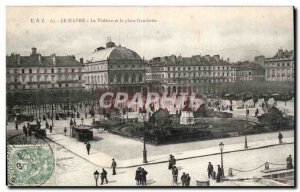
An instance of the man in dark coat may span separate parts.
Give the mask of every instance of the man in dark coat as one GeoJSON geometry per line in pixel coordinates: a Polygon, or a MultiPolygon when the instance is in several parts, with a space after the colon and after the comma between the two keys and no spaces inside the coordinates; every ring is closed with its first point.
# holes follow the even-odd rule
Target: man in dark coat
{"type": "Polygon", "coordinates": [[[141,177],[140,173],[141,171],[141,167],[138,167],[136,171],[135,178],[137,186],[138,185],[142,184],[141,183],[141,177]]]}
{"type": "Polygon", "coordinates": [[[281,132],[280,131],[278,136],[279,142],[279,144],[283,144],[282,140],[283,136],[281,132]]]}
{"type": "Polygon", "coordinates": [[[25,125],[23,127],[23,131],[26,137],[27,137],[28,133],[27,135],[27,129],[25,125]]]}
{"type": "Polygon", "coordinates": [[[217,178],[217,182],[220,182],[221,181],[222,173],[222,167],[221,169],[220,165],[218,165],[218,169],[217,178]]]}
{"type": "Polygon", "coordinates": [[[18,130],[18,122],[16,120],[15,125],[16,130],[18,130]]]}
{"type": "Polygon", "coordinates": [[[90,150],[91,146],[90,143],[87,143],[86,147],[88,155],[89,155],[90,150]]]}
{"type": "Polygon", "coordinates": [[[50,133],[52,133],[52,130],[53,128],[51,124],[50,126],[49,130],[50,128],[50,133]]]}
{"type": "Polygon", "coordinates": [[[211,162],[209,162],[207,170],[208,172],[208,177],[209,179],[212,175],[213,169],[213,164],[212,166],[211,162]]]}
{"type": "Polygon", "coordinates": [[[117,164],[115,160],[113,158],[112,161],[112,165],[111,166],[113,170],[113,174],[111,175],[116,175],[116,168],[117,164]]]}
{"type": "Polygon", "coordinates": [[[145,170],[143,169],[145,168],[142,168],[140,173],[141,177],[141,181],[143,186],[147,185],[146,184],[147,178],[146,175],[149,173],[145,170]]]}
{"type": "Polygon", "coordinates": [[[174,156],[171,157],[172,166],[176,165],[176,160],[174,156]]]}
{"type": "Polygon", "coordinates": [[[184,171],[181,177],[181,180],[182,186],[185,186],[187,177],[186,176],[185,172],[184,171]]]}
{"type": "Polygon", "coordinates": [[[172,164],[172,155],[170,155],[168,168],[169,170],[172,169],[173,165],[172,164]]]}
{"type": "Polygon", "coordinates": [[[172,170],[172,174],[174,183],[177,183],[178,174],[178,170],[176,166],[173,166],[172,170]]]}
{"type": "Polygon", "coordinates": [[[107,185],[108,182],[107,177],[107,173],[105,169],[103,167],[101,175],[101,184],[102,186],[105,179],[107,185]]]}
{"type": "Polygon", "coordinates": [[[287,169],[293,169],[294,167],[292,163],[293,159],[292,161],[292,158],[290,154],[288,158],[287,156],[286,162],[287,160],[287,169]]]}
{"type": "Polygon", "coordinates": [[[186,174],[186,182],[185,186],[190,186],[190,182],[191,178],[190,178],[189,174],[186,174]]]}
{"type": "Polygon", "coordinates": [[[49,128],[49,124],[46,120],[46,124],[45,125],[47,129],[49,128]]]}

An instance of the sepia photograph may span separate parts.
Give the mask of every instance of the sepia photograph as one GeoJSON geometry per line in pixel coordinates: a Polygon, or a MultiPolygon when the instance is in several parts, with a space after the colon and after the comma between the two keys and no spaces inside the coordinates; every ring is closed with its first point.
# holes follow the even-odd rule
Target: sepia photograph
{"type": "Polygon", "coordinates": [[[127,188],[226,188],[251,188],[256,187],[295,188],[296,140],[295,130],[296,126],[295,35],[295,8],[290,6],[111,6],[6,6],[6,55],[6,185],[10,188],[40,187],[127,188]]]}

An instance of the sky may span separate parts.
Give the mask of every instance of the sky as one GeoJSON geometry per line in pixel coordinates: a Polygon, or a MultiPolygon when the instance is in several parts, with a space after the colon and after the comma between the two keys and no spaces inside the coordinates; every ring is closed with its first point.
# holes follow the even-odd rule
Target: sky
{"type": "Polygon", "coordinates": [[[77,60],[82,57],[86,60],[96,47],[105,46],[108,37],[117,44],[133,50],[143,57],[148,60],[154,57],[168,56],[173,54],[188,57],[195,55],[213,55],[218,54],[225,59],[229,58],[231,62],[253,60],[255,56],[262,55],[269,57],[274,56],[279,48],[290,50],[294,48],[293,7],[287,7],[6,7],[6,54],[9,55],[14,52],[23,55],[29,55],[32,47],[36,47],[38,52],[45,56],[54,53],[58,55],[75,55],[77,60]],[[139,22],[144,19],[149,21],[139,22]]]}

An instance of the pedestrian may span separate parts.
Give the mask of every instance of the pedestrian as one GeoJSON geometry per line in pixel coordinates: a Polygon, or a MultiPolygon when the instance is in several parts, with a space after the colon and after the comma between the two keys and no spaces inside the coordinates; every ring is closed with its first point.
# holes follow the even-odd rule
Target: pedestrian
{"type": "Polygon", "coordinates": [[[29,120],[27,123],[27,128],[29,128],[30,124],[29,120]]]}
{"type": "Polygon", "coordinates": [[[66,137],[67,130],[66,126],[64,129],[64,133],[66,137]]]}
{"type": "Polygon", "coordinates": [[[70,126],[74,125],[73,124],[73,120],[71,118],[70,120],[70,126]]]}
{"type": "Polygon", "coordinates": [[[220,182],[221,181],[222,173],[222,169],[219,164],[218,166],[217,164],[218,167],[217,180],[216,182],[220,182]]]}
{"type": "Polygon", "coordinates": [[[141,173],[141,167],[138,167],[136,171],[135,178],[136,181],[136,185],[138,185],[138,187],[141,183],[141,176],[140,171],[141,173]]]}
{"type": "Polygon", "coordinates": [[[172,166],[175,166],[176,164],[176,160],[174,156],[172,154],[171,160],[172,166]]]}
{"type": "Polygon", "coordinates": [[[27,135],[27,129],[25,125],[23,127],[23,131],[26,137],[27,137],[28,133],[27,135]]]}
{"type": "Polygon", "coordinates": [[[19,122],[15,121],[15,127],[17,131],[18,129],[18,123],[19,122]]]}
{"type": "Polygon", "coordinates": [[[279,144],[283,144],[282,140],[283,136],[281,132],[280,131],[278,135],[279,143],[279,144]]]}
{"type": "Polygon", "coordinates": [[[212,166],[211,162],[209,162],[207,170],[208,172],[208,178],[210,179],[212,175],[213,169],[213,164],[212,166]]]}
{"type": "Polygon", "coordinates": [[[85,112],[85,117],[87,120],[87,112],[85,112]]]}
{"type": "Polygon", "coordinates": [[[292,157],[290,154],[288,158],[287,156],[286,162],[287,160],[287,169],[293,169],[294,167],[292,162],[293,160],[292,161],[292,157]]]}
{"type": "Polygon", "coordinates": [[[91,146],[90,143],[87,143],[86,147],[88,155],[89,155],[91,146]]]}
{"type": "Polygon", "coordinates": [[[50,126],[50,133],[52,133],[52,128],[53,128],[51,124],[50,126]]]}
{"type": "Polygon", "coordinates": [[[48,124],[47,119],[45,125],[48,130],[49,127],[49,122],[48,124]]]}
{"type": "Polygon", "coordinates": [[[186,174],[186,182],[185,186],[190,186],[190,182],[191,178],[190,178],[189,174],[186,174]]]}
{"type": "Polygon", "coordinates": [[[178,174],[178,170],[176,166],[173,166],[172,170],[173,182],[173,183],[177,183],[178,174]]]}
{"type": "Polygon", "coordinates": [[[113,159],[112,158],[112,163],[111,168],[112,166],[113,171],[112,175],[116,175],[116,168],[117,164],[115,160],[113,159]]]}
{"type": "Polygon", "coordinates": [[[182,186],[185,186],[187,177],[186,176],[185,172],[184,171],[181,177],[181,180],[182,186]]]}
{"type": "Polygon", "coordinates": [[[102,167],[101,180],[101,184],[102,186],[105,179],[107,185],[108,182],[107,177],[107,173],[105,169],[103,168],[102,167]]]}
{"type": "Polygon", "coordinates": [[[145,176],[149,173],[145,170],[143,169],[145,168],[142,168],[140,173],[141,177],[141,182],[142,186],[146,186],[147,185],[147,181],[146,183],[147,180],[147,177],[145,176]]]}
{"type": "Polygon", "coordinates": [[[170,155],[168,168],[169,170],[172,169],[173,165],[172,164],[172,155],[170,155]]]}

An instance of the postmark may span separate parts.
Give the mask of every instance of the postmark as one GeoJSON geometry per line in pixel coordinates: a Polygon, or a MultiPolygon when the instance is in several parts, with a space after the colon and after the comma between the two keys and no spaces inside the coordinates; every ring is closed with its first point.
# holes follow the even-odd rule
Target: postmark
{"type": "Polygon", "coordinates": [[[8,178],[7,179],[10,186],[36,186],[44,184],[50,184],[56,179],[53,179],[55,171],[55,153],[54,155],[55,150],[53,150],[47,145],[16,145],[12,146],[8,146],[7,157],[7,174],[8,178]]]}

